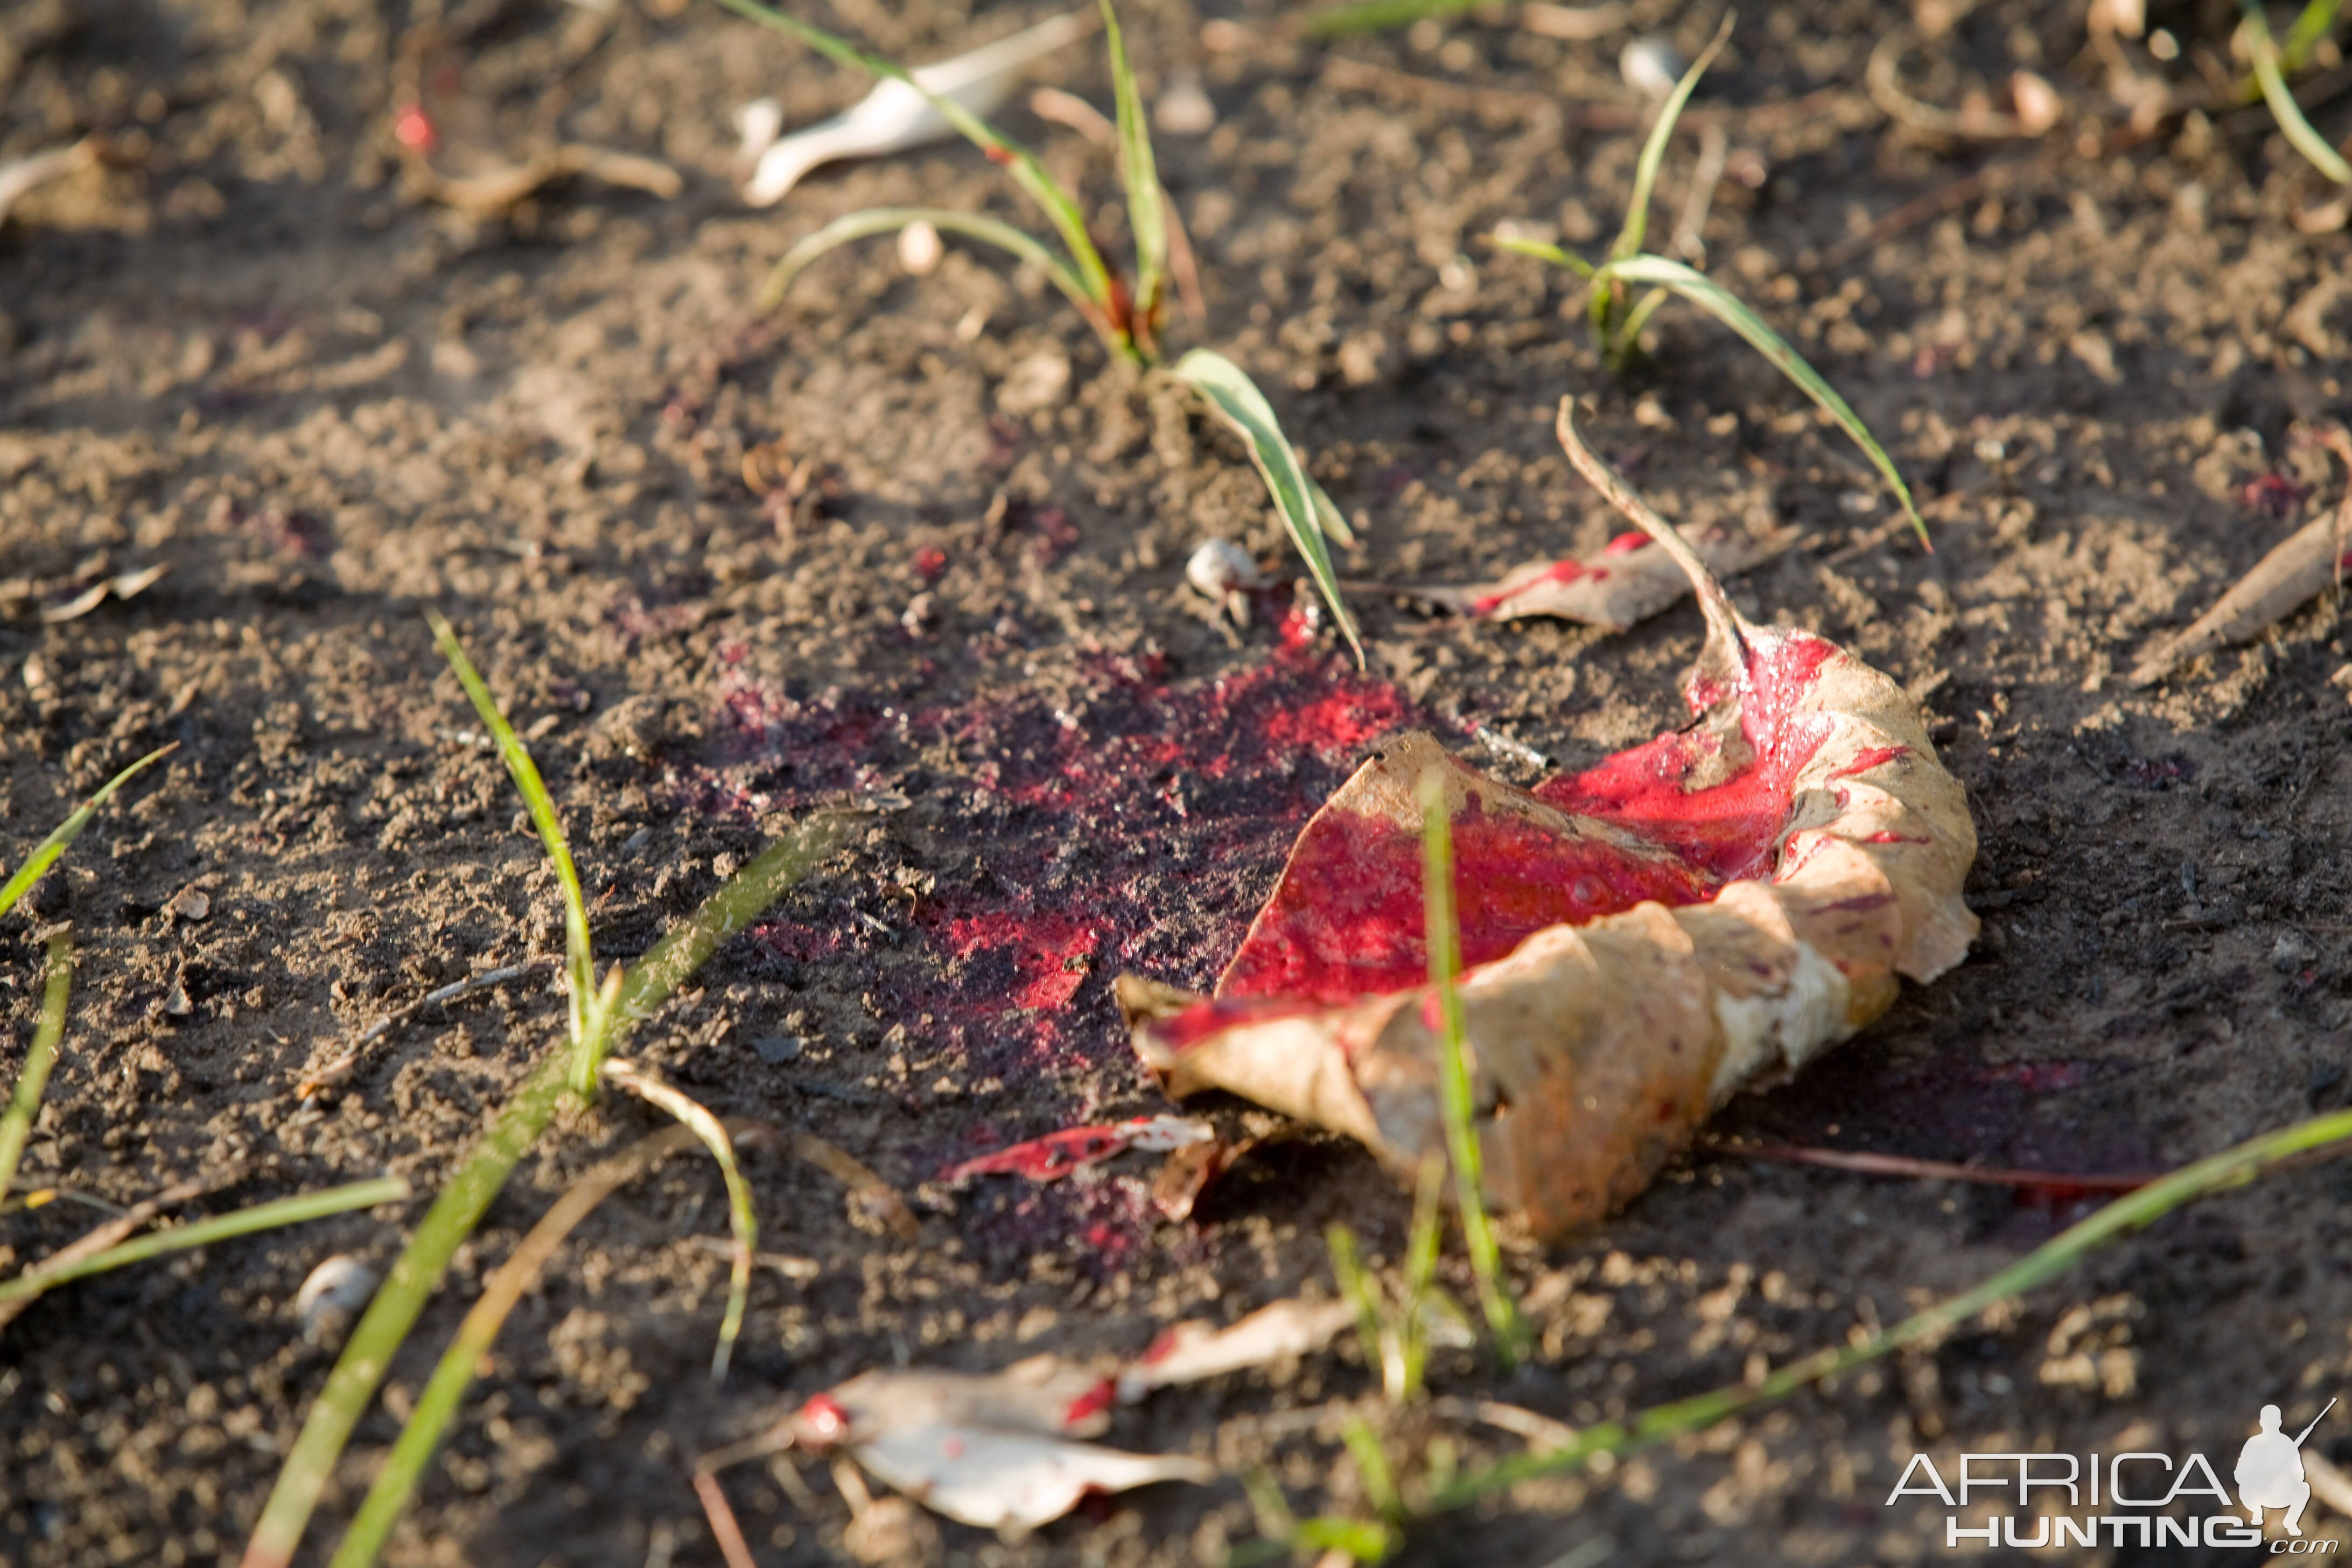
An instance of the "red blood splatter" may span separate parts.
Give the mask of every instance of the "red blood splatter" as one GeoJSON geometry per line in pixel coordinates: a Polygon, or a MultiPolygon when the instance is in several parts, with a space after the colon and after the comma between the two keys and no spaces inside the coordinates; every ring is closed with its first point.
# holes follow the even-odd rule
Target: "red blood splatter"
{"type": "MultiPolygon", "coordinates": [[[[1291,871],[1258,921],[1223,984],[1226,994],[1338,1002],[1419,984],[1428,976],[1421,836],[1385,818],[1328,812],[1312,824],[1294,852],[1291,871]]],[[[1454,822],[1454,871],[1464,964],[1472,966],[1503,957],[1535,931],[1563,922],[1580,923],[1652,898],[1675,905],[1701,901],[1712,889],[1705,879],[1673,859],[1633,859],[1612,844],[1563,839],[1524,820],[1475,815],[1454,822]]]]}
{"type": "Polygon", "coordinates": [[[404,146],[416,153],[429,152],[438,140],[431,121],[419,105],[409,104],[404,106],[396,112],[394,126],[394,136],[404,146]]]}
{"type": "Polygon", "coordinates": [[[1285,614],[1276,626],[1277,644],[1286,654],[1303,652],[1313,644],[1318,631],[1317,618],[1294,604],[1285,614]]]}
{"type": "Polygon", "coordinates": [[[1062,1425],[1066,1428],[1076,1428],[1097,1415],[1110,1408],[1116,1395],[1116,1384],[1113,1380],[1106,1379],[1073,1401],[1063,1415],[1062,1425]]]}
{"type": "Polygon", "coordinates": [[[935,584],[945,572],[949,560],[944,551],[933,546],[924,546],[916,551],[913,560],[913,567],[919,579],[926,584],[935,584]]]}
{"type": "Polygon", "coordinates": [[[1627,554],[1648,546],[1651,542],[1646,534],[1638,531],[1630,531],[1614,535],[1604,547],[1603,553],[1612,555],[1627,554]]]}
{"type": "MultiPolygon", "coordinates": [[[[1907,754],[1908,747],[1897,746],[1869,748],[1858,752],[1848,764],[1831,773],[1828,776],[1833,780],[1854,776],[1907,754]]],[[[1846,804],[1842,795],[1840,805],[1846,804]]]]}
{"type": "MultiPolygon", "coordinates": [[[[924,977],[892,987],[890,1016],[916,1034],[909,1051],[949,1059],[969,1073],[1024,1076],[1128,1060],[1109,975],[1139,968],[1204,988],[1275,879],[1289,840],[1375,741],[1417,721],[1400,692],[1332,661],[1279,656],[1263,667],[1201,683],[1169,684],[1161,660],[1106,661],[1059,698],[970,699],[918,710],[839,690],[797,699],[731,676],[719,715],[718,759],[686,777],[688,802],[705,809],[763,815],[884,790],[950,802],[941,828],[924,834],[924,855],[951,869],[912,912],[913,935],[931,952],[915,966],[924,977]]],[[[839,897],[789,899],[752,939],[793,962],[843,962],[888,941],[842,910],[839,897]]]]}
{"type": "Polygon", "coordinates": [[[819,1394],[806,1401],[797,1413],[795,1438],[820,1447],[836,1441],[846,1434],[851,1425],[851,1418],[847,1411],[828,1394],[819,1394]]]}
{"type": "Polygon", "coordinates": [[[2282,474],[2272,472],[2258,476],[2239,488],[2232,497],[2241,507],[2281,517],[2288,516],[2306,500],[2310,492],[2307,488],[2282,474]]]}
{"type": "MultiPolygon", "coordinates": [[[[1743,731],[1757,761],[1730,782],[1691,792],[1684,783],[1719,744],[1706,733],[1672,734],[1609,759],[1594,769],[1540,785],[1532,793],[1570,813],[1631,832],[1657,848],[1646,853],[1605,837],[1564,837],[1521,818],[1492,816],[1474,807],[1454,822],[1457,910],[1465,966],[1498,960],[1536,931],[1563,922],[1582,923],[1650,900],[1675,906],[1705,901],[1727,880],[1766,874],[1787,812],[1790,782],[1827,736],[1828,720],[1792,711],[1835,647],[1803,632],[1759,635],[1741,682],[1743,731]]],[[[1427,963],[1420,836],[1387,819],[1334,812],[1323,815],[1303,834],[1285,879],[1256,921],[1222,984],[1227,995],[1304,998],[1328,1004],[1421,984],[1427,963]]]]}
{"type": "Polygon", "coordinates": [[[1539,574],[1509,589],[1479,597],[1472,602],[1472,614],[1483,616],[1490,614],[1503,604],[1544,584],[1573,582],[1588,574],[1587,570],[1580,562],[1571,559],[1558,561],[1539,574]]]}

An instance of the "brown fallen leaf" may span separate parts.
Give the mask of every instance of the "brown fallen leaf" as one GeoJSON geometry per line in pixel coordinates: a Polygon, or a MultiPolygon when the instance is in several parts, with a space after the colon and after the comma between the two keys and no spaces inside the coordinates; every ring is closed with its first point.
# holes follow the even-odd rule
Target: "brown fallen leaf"
{"type": "Polygon", "coordinates": [[[1118,990],[1142,1059],[1178,1099],[1214,1087],[1360,1139],[1403,1175],[1445,1148],[1439,1092],[1440,1011],[1426,980],[1420,845],[1422,786],[1437,780],[1452,820],[1465,975],[1460,985],[1491,1194],[1551,1237],[1599,1217],[1637,1194],[1730,1094],[1801,1067],[1885,1011],[1904,977],[1928,981],[1960,961],[1978,926],[1959,893],[1977,845],[1962,787],[1937,761],[1917,706],[1895,682],[1822,637],[1746,622],[1691,548],[1579,442],[1563,402],[1559,437],[1584,476],[1679,562],[1697,591],[1710,636],[1685,691],[1700,722],[1528,793],[1486,780],[1422,735],[1403,738],[1366,765],[1311,819],[1238,953],[1208,999],[1128,975],[1118,990]]]}
{"type": "MultiPolygon", "coordinates": [[[[2135,688],[2153,685],[2179,665],[2227,646],[2249,640],[2331,585],[2340,584],[2352,549],[2352,484],[2333,516],[2315,519],[2272,551],[2189,626],[2158,642],[2142,659],[2128,678],[2135,688]]],[[[2310,437],[2335,454],[2352,476],[2352,437],[2340,426],[2329,425],[2310,437]]]]}
{"type": "MultiPolygon", "coordinates": [[[[1620,535],[1597,554],[1586,558],[1529,563],[1493,582],[1456,585],[1349,584],[1350,589],[1384,591],[1424,601],[1457,614],[1505,620],[1541,616],[1570,619],[1619,632],[1672,605],[1691,591],[1690,578],[1667,551],[1653,547],[1647,536],[1633,532],[1620,535]]],[[[1797,528],[1777,528],[1760,536],[1732,526],[1717,525],[1679,531],[1712,572],[1725,576],[1740,574],[1787,550],[1801,534],[1797,528]]]]}

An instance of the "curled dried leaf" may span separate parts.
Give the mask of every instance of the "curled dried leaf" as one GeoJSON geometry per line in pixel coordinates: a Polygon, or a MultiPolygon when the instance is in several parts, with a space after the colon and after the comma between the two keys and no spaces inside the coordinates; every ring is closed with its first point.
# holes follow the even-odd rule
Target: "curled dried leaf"
{"type": "Polygon", "coordinates": [[[1937,761],[1917,705],[1889,678],[1810,632],[1756,626],[1740,617],[1694,551],[1579,442],[1564,403],[1559,434],[1579,468],[1687,572],[1709,624],[1709,642],[1685,685],[1696,724],[1527,792],[1484,778],[1423,736],[1407,736],[1368,763],[1306,826],[1276,889],[1210,998],[1126,978],[1118,990],[1141,1058],[1176,1097],[1216,1087],[1360,1139],[1402,1174],[1447,1149],[1440,1109],[1441,1008],[1427,984],[1420,840],[1423,788],[1434,787],[1452,823],[1464,973],[1461,987],[1489,1190],[1550,1236],[1599,1217],[1636,1194],[1730,1094],[1801,1068],[1885,1012],[1904,977],[1928,981],[1960,961],[1978,926],[1959,893],[1977,845],[1962,787],[1937,761]]]}

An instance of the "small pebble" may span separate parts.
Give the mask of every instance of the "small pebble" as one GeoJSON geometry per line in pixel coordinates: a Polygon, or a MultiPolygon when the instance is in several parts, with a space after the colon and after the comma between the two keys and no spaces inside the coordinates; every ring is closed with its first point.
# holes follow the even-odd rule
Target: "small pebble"
{"type": "Polygon", "coordinates": [[[1265,579],[1255,560],[1239,546],[1227,540],[1214,539],[1203,542],[1191,556],[1186,566],[1186,579],[1203,595],[1221,602],[1231,593],[1262,586],[1265,579]]]}
{"type": "Polygon", "coordinates": [[[2060,119],[2063,105],[2055,90],[2046,79],[2030,71],[2021,70],[2013,74],[2010,86],[2014,112],[2021,130],[2029,137],[2039,136],[2050,130],[2060,119]]]}
{"type": "Polygon", "coordinates": [[[737,154],[738,161],[746,164],[752,163],[778,139],[783,124],[783,113],[781,104],[773,98],[761,98],[743,104],[735,110],[733,120],[740,139],[737,154]]]}
{"type": "Polygon", "coordinates": [[[1672,93],[1688,67],[1668,42],[1654,37],[1643,37],[1629,42],[1621,53],[1619,64],[1623,79],[1640,94],[1653,100],[1663,100],[1672,93]]]}
{"type": "Polygon", "coordinates": [[[751,1042],[755,1052],[764,1064],[772,1066],[782,1065],[796,1059],[804,1052],[804,1042],[796,1037],[770,1035],[757,1037],[751,1042]]]}
{"type": "Polygon", "coordinates": [[[1215,107],[1197,79],[1181,75],[1173,79],[1155,102],[1153,119],[1156,129],[1171,135],[1192,136],[1203,135],[1216,124],[1217,114],[1215,107]]]}
{"type": "Polygon", "coordinates": [[[371,1300],[380,1280],[374,1272],[353,1257],[339,1254],[326,1259],[311,1271],[299,1289],[295,1305],[306,1342],[321,1349],[338,1346],[353,1321],[371,1300]]]}
{"type": "Polygon", "coordinates": [[[906,226],[899,233],[898,246],[901,265],[908,274],[919,277],[926,276],[937,268],[943,255],[943,245],[936,227],[927,221],[918,220],[906,226]]]}

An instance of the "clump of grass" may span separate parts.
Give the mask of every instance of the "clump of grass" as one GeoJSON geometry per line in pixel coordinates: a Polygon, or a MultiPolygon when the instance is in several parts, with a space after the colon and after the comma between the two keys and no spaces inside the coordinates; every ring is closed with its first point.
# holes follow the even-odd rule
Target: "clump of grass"
{"type": "MultiPolygon", "coordinates": [[[[774,309],[807,266],[844,244],[899,230],[917,221],[992,246],[1040,269],[1079,311],[1117,362],[1139,371],[1160,366],[1171,226],[1142,104],[1111,0],[1098,0],[1116,100],[1119,172],[1135,255],[1131,287],[1108,262],[1089,233],[1078,195],[1056,182],[1035,154],[948,96],[929,91],[906,68],[756,0],[719,0],[733,12],[789,36],[840,64],[914,86],[955,129],[1001,167],[1045,217],[1061,248],[1001,219],[948,209],[903,207],[865,209],[836,219],[791,247],[774,268],[759,300],[763,309],[774,309]]],[[[1340,595],[1324,539],[1353,543],[1347,523],[1304,468],[1263,395],[1244,371],[1222,355],[1196,348],[1166,373],[1197,395],[1245,442],[1282,521],[1361,668],[1366,660],[1358,628],[1340,595]]]]}
{"type": "Polygon", "coordinates": [[[1573,272],[1588,284],[1587,320],[1609,367],[1621,373],[1639,354],[1642,331],[1670,295],[1681,297],[1715,316],[1754,347],[1846,432],[1892,489],[1923,544],[1927,539],[1925,524],[1895,463],[1855,412],[1821,374],[1737,296],[1686,264],[1643,251],[1650,203],[1660,166],[1676,122],[1696,84],[1729,38],[1733,20],[1727,16],[1714,39],[1682,78],[1662,107],[1638,159],[1631,200],[1620,232],[1598,264],[1551,244],[1501,231],[1488,236],[1490,242],[1505,249],[1539,258],[1573,272]],[[1637,299],[1633,289],[1648,286],[1637,299]]]}
{"type": "Polygon", "coordinates": [[[1626,1421],[1601,1423],[1580,1433],[1571,1441],[1439,1479],[1417,1499],[1404,1498],[1402,1518],[1372,1525],[1354,1519],[1292,1517],[1268,1477],[1257,1478],[1251,1490],[1264,1534],[1282,1546],[1318,1545],[1360,1562],[1377,1562],[1394,1549],[1403,1532],[1506,1492],[1524,1481],[1584,1468],[1603,1455],[1619,1458],[1702,1432],[1727,1420],[1780,1402],[1803,1388],[1916,1344],[1932,1343],[1997,1305],[2061,1277],[2097,1249],[2200,1199],[2248,1184],[2284,1162],[2352,1140],[2352,1111],[2337,1111],[2251,1139],[2168,1174],[2114,1202],[1971,1288],[1878,1332],[1816,1352],[1762,1377],[1645,1409],[1626,1421]]]}
{"type": "Polygon", "coordinates": [[[2302,68],[2334,25],[2339,0],[2311,0],[2297,16],[2283,45],[2273,38],[2259,0],[2241,0],[2245,38],[2255,83],[2288,142],[2327,179],[2338,184],[2352,184],[2352,166],[2309,122],[2286,83],[2285,75],[2302,68]]]}
{"type": "MultiPolygon", "coordinates": [[[[390,1176],[266,1203],[141,1237],[131,1234],[165,1208],[222,1184],[217,1179],[184,1184],[143,1203],[0,1284],[0,1326],[5,1326],[42,1293],[59,1285],[169,1253],[407,1197],[407,1184],[390,1176]]],[[[0,1114],[0,1200],[6,1199],[63,1040],[70,1005],[72,949],[69,934],[60,930],[47,940],[43,998],[35,1034],[5,1112],[0,1114]]],[[[65,852],[111,798],[139,773],[176,749],[176,742],[150,752],[116,774],[37,847],[0,889],[0,914],[5,914],[65,852]]],[[[24,1206],[35,1206],[51,1194],[44,1191],[25,1194],[24,1206]]]]}
{"type": "MultiPolygon", "coordinates": [[[[444,619],[429,615],[438,645],[495,740],[557,871],[566,910],[567,1048],[549,1056],[511,1099],[439,1194],[352,1333],[287,1458],[242,1558],[247,1568],[281,1568],[290,1562],[347,1439],[455,1253],[562,1103],[585,1101],[636,1023],[649,1016],[729,936],[742,929],[840,844],[847,814],[832,812],[809,818],[763,850],[625,973],[617,963],[597,979],[584,897],[556,808],[533,762],[444,619]]],[[[432,1400],[418,1402],[358,1520],[331,1560],[336,1568],[355,1568],[373,1561],[445,1430],[509,1302],[468,1320],[436,1376],[432,1400]]],[[[749,1195],[730,1178],[730,1208],[748,1219],[749,1195]]],[[[535,1231],[524,1248],[549,1252],[554,1244],[535,1231]]],[[[689,1115],[687,1121],[698,1138],[706,1132],[689,1115]]]]}

